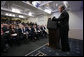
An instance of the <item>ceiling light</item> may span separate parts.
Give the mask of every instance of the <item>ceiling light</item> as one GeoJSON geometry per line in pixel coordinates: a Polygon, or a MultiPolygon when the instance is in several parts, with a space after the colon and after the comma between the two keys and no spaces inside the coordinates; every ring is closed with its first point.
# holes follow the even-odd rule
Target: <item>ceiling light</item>
{"type": "Polygon", "coordinates": [[[20,18],[24,18],[24,16],[20,15],[19,16],[20,18]]]}
{"type": "Polygon", "coordinates": [[[12,12],[20,13],[20,10],[15,8],[12,8],[12,12]]]}
{"type": "Polygon", "coordinates": [[[56,8],[58,5],[59,4],[56,4],[56,8]]]}
{"type": "Polygon", "coordinates": [[[12,14],[9,14],[9,16],[12,16],[12,14]]]}
{"type": "Polygon", "coordinates": [[[14,16],[15,18],[15,14],[7,13],[4,15],[10,16],[14,16]]]}
{"type": "Polygon", "coordinates": [[[69,3],[67,1],[63,1],[64,5],[65,4],[69,3]]]}
{"type": "Polygon", "coordinates": [[[68,6],[68,1],[63,1],[64,4],[67,9],[68,6]]]}
{"type": "Polygon", "coordinates": [[[44,11],[50,14],[51,14],[51,10],[49,9],[45,9],[44,11]]]}
{"type": "Polygon", "coordinates": [[[32,16],[32,13],[30,12],[27,14],[30,16],[32,16]]]}
{"type": "Polygon", "coordinates": [[[8,13],[4,14],[8,16],[9,14],[8,13]]]}
{"type": "Polygon", "coordinates": [[[40,3],[39,1],[33,1],[32,3],[34,7],[39,7],[40,3]]]}
{"type": "Polygon", "coordinates": [[[32,2],[33,6],[36,6],[36,1],[34,1],[32,2]]]}
{"type": "Polygon", "coordinates": [[[11,15],[15,17],[15,14],[13,14],[11,15]]]}
{"type": "Polygon", "coordinates": [[[47,7],[49,7],[49,4],[46,4],[47,7]]]}

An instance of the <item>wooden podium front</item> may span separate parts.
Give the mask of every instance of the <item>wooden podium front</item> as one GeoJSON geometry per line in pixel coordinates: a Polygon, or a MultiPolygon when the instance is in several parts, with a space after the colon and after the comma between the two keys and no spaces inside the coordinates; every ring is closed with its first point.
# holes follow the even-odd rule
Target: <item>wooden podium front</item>
{"type": "Polygon", "coordinates": [[[57,23],[56,22],[51,20],[52,19],[49,19],[47,25],[47,26],[49,33],[49,47],[51,47],[57,49],[60,47],[59,42],[60,44],[59,39],[60,41],[59,29],[58,27],[57,29],[57,23]]]}
{"type": "Polygon", "coordinates": [[[59,39],[60,41],[59,33],[59,29],[49,29],[49,45],[50,47],[58,49],[59,47],[59,39]]]}

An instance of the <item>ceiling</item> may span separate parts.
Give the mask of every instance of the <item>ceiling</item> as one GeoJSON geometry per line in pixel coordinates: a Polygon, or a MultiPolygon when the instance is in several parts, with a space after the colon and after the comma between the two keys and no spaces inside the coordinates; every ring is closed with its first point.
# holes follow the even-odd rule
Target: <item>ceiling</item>
{"type": "MultiPolygon", "coordinates": [[[[18,15],[22,15],[27,18],[31,16],[28,16],[28,14],[29,12],[32,12],[32,14],[33,16],[36,16],[41,14],[48,14],[48,13],[46,13],[44,10],[47,8],[49,9],[51,9],[51,12],[54,12],[57,11],[58,6],[61,4],[63,4],[63,1],[39,1],[40,4],[40,6],[37,8],[30,4],[27,4],[27,2],[31,2],[31,1],[25,1],[25,2],[24,1],[1,1],[1,15],[5,15],[5,13],[12,13],[15,14],[17,17],[18,15]],[[12,8],[16,8],[19,9],[21,13],[15,13],[15,12],[12,12],[12,8]],[[56,5],[58,5],[56,6],[56,5]],[[25,3],[26,2],[26,3],[25,3]]],[[[77,11],[83,9],[83,1],[68,1],[68,5],[66,5],[71,7],[68,7],[71,11],[77,11]]]]}
{"type": "MultiPolygon", "coordinates": [[[[84,9],[83,8],[83,1],[68,1],[67,8],[68,9],[71,11],[76,11],[84,9]]],[[[49,8],[53,11],[58,10],[58,6],[64,4],[63,2],[65,1],[54,1],[50,3],[49,4],[49,8]],[[57,3],[57,7],[56,5],[57,3]]],[[[47,8],[46,7],[46,4],[40,7],[43,9],[47,8]]]]}
{"type": "Polygon", "coordinates": [[[27,13],[32,12],[32,15],[36,16],[42,14],[48,14],[42,10],[40,10],[36,8],[29,4],[27,4],[21,1],[1,1],[1,14],[4,15],[6,14],[4,13],[12,13],[18,15],[23,15],[27,17],[31,17],[27,15],[29,14],[27,13]],[[12,12],[12,8],[14,8],[19,9],[21,13],[18,13],[12,12]]]}

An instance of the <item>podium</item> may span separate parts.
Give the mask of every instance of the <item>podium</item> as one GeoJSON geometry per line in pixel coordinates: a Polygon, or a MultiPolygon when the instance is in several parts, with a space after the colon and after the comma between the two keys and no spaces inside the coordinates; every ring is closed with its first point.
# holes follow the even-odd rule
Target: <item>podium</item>
{"type": "Polygon", "coordinates": [[[60,43],[59,45],[60,41],[59,43],[60,39],[59,28],[57,26],[57,22],[55,21],[50,20],[52,19],[48,19],[47,26],[49,33],[49,47],[51,47],[57,49],[60,47],[60,43]]]}

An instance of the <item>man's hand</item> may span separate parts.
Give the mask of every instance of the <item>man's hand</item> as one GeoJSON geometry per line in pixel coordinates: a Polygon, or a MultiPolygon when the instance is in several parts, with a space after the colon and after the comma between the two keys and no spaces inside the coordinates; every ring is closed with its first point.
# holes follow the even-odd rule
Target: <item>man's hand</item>
{"type": "Polygon", "coordinates": [[[52,19],[52,21],[57,21],[57,18],[56,20],[55,15],[52,19]]]}

